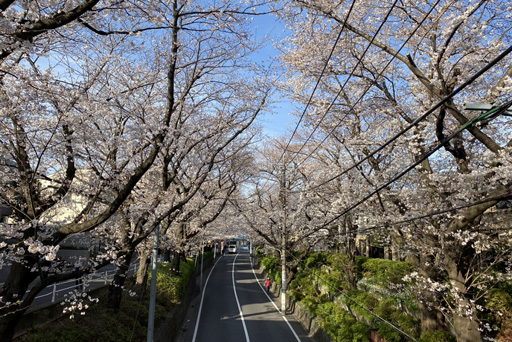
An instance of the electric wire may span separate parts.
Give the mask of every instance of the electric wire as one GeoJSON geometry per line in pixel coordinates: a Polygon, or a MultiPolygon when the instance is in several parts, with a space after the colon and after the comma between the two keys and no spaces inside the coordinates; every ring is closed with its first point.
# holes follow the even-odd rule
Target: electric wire
{"type": "Polygon", "coordinates": [[[429,116],[436,110],[440,108],[443,104],[452,98],[472,83],[505,57],[512,52],[512,44],[498,56],[488,63],[471,77],[449,94],[439,101],[432,107],[419,117],[417,118],[406,127],[397,133],[391,138],[359,161],[336,175],[331,177],[324,181],[308,189],[309,190],[313,190],[325,185],[338,178],[355,168],[359,166],[377,153],[381,151],[395,141],[414,127],[419,123],[429,116]]]}
{"type": "MultiPolygon", "coordinates": [[[[372,45],[378,34],[388,19],[396,5],[399,0],[395,0],[395,1],[380,24],[377,30],[373,35],[371,39],[363,53],[357,60],[356,64],[336,95],[320,119],[315,126],[313,130],[297,152],[294,152],[294,157],[302,151],[302,150],[309,141],[320,125],[325,119],[330,110],[339,96],[345,88],[348,82],[352,77],[357,68],[362,61],[368,51],[372,45]]],[[[412,37],[412,35],[410,35],[400,49],[399,52],[403,47],[412,37]]],[[[398,51],[395,55],[382,71],[383,72],[391,62],[398,53],[398,51]]],[[[363,97],[368,90],[371,86],[364,92],[363,97]]],[[[413,31],[413,35],[416,32],[417,28],[413,31]]],[[[432,7],[431,11],[434,9],[432,7]]],[[[424,22],[422,21],[420,25],[424,22]]]]}
{"type": "MultiPolygon", "coordinates": [[[[374,226],[356,230],[355,233],[360,234],[361,232],[374,230],[376,229],[388,227],[389,225],[393,225],[407,223],[417,220],[439,215],[447,212],[451,212],[467,208],[476,205],[494,201],[499,201],[512,198],[512,193],[508,193],[503,195],[497,196],[474,202],[454,208],[439,211],[401,221],[386,224],[379,226],[374,226]]],[[[317,271],[304,264],[304,262],[299,260],[297,256],[289,251],[287,251],[290,256],[304,265],[304,267],[312,272],[314,276],[321,280],[325,284],[346,298],[360,307],[371,315],[377,318],[404,336],[413,341],[417,341],[416,339],[400,329],[392,323],[386,320],[343,292],[343,290],[332,284],[317,273],[317,271]]]]}
{"type": "MultiPolygon", "coordinates": [[[[370,42],[367,46],[362,56],[358,60],[357,64],[352,70],[348,78],[329,106],[317,125],[297,152],[293,152],[295,156],[300,153],[326,116],[328,112],[333,105],[335,101],[344,89],[347,83],[371,46],[377,35],[387,20],[391,12],[396,5],[397,1],[395,1],[386,16],[384,20],[380,25],[378,29],[373,36],[370,42]]],[[[320,77],[315,85],[314,90],[306,104],[306,106],[284,150],[277,162],[274,164],[272,173],[275,169],[275,165],[278,165],[288,149],[291,142],[298,129],[298,128],[304,117],[307,109],[311,103],[313,95],[319,84],[321,78],[328,64],[327,64],[331,56],[347,22],[350,14],[355,3],[355,0],[354,0],[344,22],[337,39],[325,64],[320,77]]],[[[383,73],[391,63],[397,55],[414,35],[419,28],[421,27],[432,11],[436,8],[440,1],[438,0],[430,9],[413,31],[409,35],[398,51],[394,54],[392,58],[381,71],[377,79],[381,77],[383,73]]],[[[298,167],[313,154],[318,148],[317,146],[308,156],[299,163],[298,167]]],[[[371,87],[370,85],[364,92],[363,94],[354,105],[354,106],[364,97],[371,87]]],[[[330,131],[329,135],[333,133],[330,131]]]]}
{"type": "MultiPolygon", "coordinates": [[[[301,123],[304,118],[306,112],[320,83],[320,81],[324,74],[330,60],[340,39],[345,27],[349,17],[355,4],[356,0],[353,0],[350,8],[346,16],[339,33],[324,64],[321,72],[318,78],[311,94],[302,113],[286,146],[284,150],[285,151],[287,150],[301,123]]],[[[284,151],[277,163],[278,164],[280,160],[284,155],[284,151]]]]}
{"type": "Polygon", "coordinates": [[[339,218],[368,200],[370,198],[377,193],[390,185],[413,169],[430,156],[450,141],[455,136],[475,123],[482,120],[494,118],[506,111],[512,104],[512,99],[506,103],[498,107],[494,108],[471,120],[449,135],[447,137],[424,153],[413,163],[386,182],[355,203],[327,222],[325,225],[326,226],[337,220],[339,218]]]}
{"type": "MultiPolygon", "coordinates": [[[[372,231],[397,225],[401,225],[423,219],[437,216],[448,213],[452,213],[464,209],[477,205],[486,203],[494,201],[501,201],[505,200],[512,199],[512,193],[508,193],[498,196],[492,197],[477,201],[462,205],[456,207],[437,211],[422,215],[409,218],[404,220],[398,221],[388,222],[372,226],[359,228],[344,235],[352,235],[356,236],[362,233],[367,233],[372,231]]],[[[510,227],[505,229],[510,230],[510,227]]]]}
{"type": "MultiPolygon", "coordinates": [[[[277,162],[274,164],[272,173],[275,169],[275,165],[279,165],[280,162],[286,153],[301,123],[310,104],[328,65],[328,63],[344,30],[344,29],[355,4],[356,0],[353,0],[350,8],[346,16],[341,29],[338,35],[327,59],[324,64],[322,71],[318,79],[302,113],[294,129],[294,130],[277,162]]],[[[336,96],[337,98],[348,82],[351,77],[371,46],[376,37],[384,25],[387,21],[392,11],[395,7],[398,1],[399,0],[395,0],[392,6],[379,26],[378,30],[374,34],[370,42],[367,46],[361,57],[359,58],[357,63],[352,70],[349,77],[345,82],[340,91],[336,96]]],[[[300,151],[294,152],[294,156],[298,154],[303,148],[305,144],[298,150],[300,151]]],[[[321,121],[326,117],[327,111],[322,118],[321,121]]],[[[406,40],[408,41],[412,36],[411,36],[406,40]]],[[[329,108],[333,105],[331,104],[329,108]]],[[[315,132],[317,128],[316,126],[315,132]]]]}
{"type": "MultiPolygon", "coordinates": [[[[423,24],[440,2],[442,0],[438,0],[430,9],[400,47],[394,54],[392,57],[377,76],[375,82],[381,78],[384,72],[417,31],[423,24]]],[[[348,115],[355,107],[364,97],[369,91],[373,87],[370,84],[363,92],[361,96],[357,100],[354,104],[352,104],[348,110],[348,113],[343,116],[343,118],[339,120],[339,124],[334,126],[327,134],[320,143],[316,145],[316,146],[299,164],[299,166],[314,154],[317,150],[327,139],[339,126],[345,119],[348,115]]],[[[344,84],[333,100],[331,102],[322,117],[315,126],[314,129],[302,145],[297,154],[301,151],[311,139],[313,135],[319,127],[322,122],[325,118],[328,113],[343,90],[346,84],[344,84]]],[[[352,76],[352,72],[349,77],[352,76]]]]}
{"type": "MultiPolygon", "coordinates": [[[[272,171],[269,173],[272,174],[276,169],[276,165],[278,165],[284,156],[290,145],[304,117],[307,110],[318,87],[321,79],[323,76],[330,60],[332,56],[347,23],[350,15],[357,0],[353,0],[338,35],[324,64],[323,68],[310,96],[302,113],[293,131],[293,132],[277,162],[273,164],[272,171]]],[[[265,186],[268,180],[262,185],[265,186]]]]}

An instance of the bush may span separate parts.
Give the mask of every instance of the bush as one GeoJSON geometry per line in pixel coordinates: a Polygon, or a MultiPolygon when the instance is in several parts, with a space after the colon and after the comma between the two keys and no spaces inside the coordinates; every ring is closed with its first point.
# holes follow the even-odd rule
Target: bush
{"type": "Polygon", "coordinates": [[[407,314],[401,310],[399,302],[393,298],[381,298],[377,295],[359,290],[349,291],[348,295],[353,301],[347,298],[343,300],[350,308],[372,323],[372,327],[376,328],[380,336],[391,342],[397,342],[402,340],[403,335],[386,323],[375,316],[381,317],[409,335],[414,337],[418,337],[420,332],[419,328],[420,324],[419,320],[407,314]],[[365,309],[367,309],[374,313],[374,315],[365,309]]]}
{"type": "Polygon", "coordinates": [[[451,335],[448,331],[436,330],[425,330],[427,331],[423,332],[419,340],[419,342],[454,342],[456,341],[455,337],[451,335]]]}
{"type": "MultiPolygon", "coordinates": [[[[186,260],[188,261],[180,263],[180,275],[176,275],[172,270],[172,263],[159,263],[157,269],[157,284],[158,300],[160,304],[170,310],[173,304],[177,303],[179,301],[185,290],[188,280],[193,272],[194,268],[194,262],[191,258],[186,260]]],[[[151,273],[148,279],[151,280],[151,273]]]]}
{"type": "Polygon", "coordinates": [[[277,284],[281,285],[281,276],[280,265],[279,261],[276,257],[267,255],[260,261],[262,265],[269,275],[271,279],[273,279],[277,284]]]}
{"type": "Polygon", "coordinates": [[[309,269],[314,269],[322,266],[323,265],[327,264],[328,254],[323,252],[318,252],[316,253],[312,253],[305,261],[305,267],[309,269]]]}
{"type": "Polygon", "coordinates": [[[369,326],[362,322],[357,321],[351,314],[343,309],[338,305],[330,301],[318,305],[317,312],[318,317],[322,319],[322,327],[331,337],[335,341],[368,342],[368,336],[369,326]]]}
{"type": "MultiPolygon", "coordinates": [[[[488,311],[481,314],[481,318],[482,322],[485,322],[495,329],[499,330],[499,333],[494,337],[498,340],[511,341],[506,338],[512,335],[512,298],[510,284],[506,283],[499,283],[496,288],[494,288],[488,291],[485,296],[485,305],[488,311]]],[[[488,333],[490,332],[486,331],[484,332],[488,333]]]]}
{"type": "Polygon", "coordinates": [[[370,259],[367,257],[361,256],[357,256],[355,257],[356,267],[356,279],[359,280],[363,277],[363,264],[370,259]]]}
{"type": "MultiPolygon", "coordinates": [[[[409,263],[363,257],[359,256],[355,258],[355,266],[356,278],[360,280],[365,276],[364,282],[369,285],[368,288],[376,291],[372,292],[361,289],[347,291],[347,267],[354,267],[348,256],[340,254],[313,253],[305,262],[305,269],[301,272],[291,281],[289,292],[293,299],[301,302],[310,313],[318,318],[324,328],[335,341],[368,341],[369,328],[376,329],[379,335],[388,341],[398,342],[406,339],[403,334],[377,317],[381,317],[412,337],[418,338],[420,334],[420,321],[407,313],[407,309],[414,310],[417,304],[414,298],[407,295],[407,291],[397,292],[397,288],[401,286],[405,288],[403,277],[412,271],[412,267],[409,263]],[[347,294],[339,297],[350,309],[354,315],[346,311],[339,305],[328,299],[329,294],[322,294],[319,288],[323,280],[347,294]],[[356,317],[363,320],[359,322],[356,317]]],[[[269,259],[266,263],[269,267],[273,264],[269,259]]],[[[337,290],[331,293],[339,294],[337,290]]]]}
{"type": "Polygon", "coordinates": [[[364,272],[363,274],[366,278],[371,279],[372,283],[380,286],[386,288],[391,284],[404,284],[403,278],[408,274],[412,272],[413,268],[411,264],[407,262],[396,261],[381,259],[368,259],[362,265],[364,272]]]}
{"type": "Polygon", "coordinates": [[[327,258],[328,271],[325,279],[332,287],[342,289],[348,289],[353,287],[348,283],[355,280],[357,281],[358,274],[357,267],[355,260],[351,260],[347,255],[343,254],[330,254],[327,258]]]}
{"type": "Polygon", "coordinates": [[[295,301],[301,301],[305,296],[309,296],[316,297],[319,295],[319,291],[318,291],[314,281],[312,279],[310,274],[300,273],[290,282],[289,289],[289,293],[295,301]]]}

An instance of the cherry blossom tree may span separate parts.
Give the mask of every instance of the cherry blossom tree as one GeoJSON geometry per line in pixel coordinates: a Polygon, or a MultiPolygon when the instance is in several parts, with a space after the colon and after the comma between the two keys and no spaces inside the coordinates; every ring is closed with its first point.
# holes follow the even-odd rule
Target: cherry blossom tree
{"type": "Polygon", "coordinates": [[[300,263],[319,242],[324,239],[328,231],[323,223],[329,213],[321,203],[323,199],[314,192],[309,191],[308,185],[314,180],[317,170],[313,163],[302,163],[301,158],[292,158],[296,145],[287,143],[284,138],[272,140],[264,144],[255,155],[253,171],[251,177],[247,182],[243,192],[231,202],[238,210],[246,225],[280,257],[282,265],[286,266],[286,285],[292,280],[297,271],[297,267],[300,263]],[[302,251],[299,257],[291,256],[290,251],[302,251]]]}
{"type": "Polygon", "coordinates": [[[511,279],[506,267],[493,278],[490,274],[497,269],[479,262],[481,253],[495,249],[503,262],[509,256],[501,246],[510,244],[487,230],[493,223],[487,213],[511,191],[511,184],[507,176],[510,171],[510,121],[504,115],[469,125],[458,133],[459,128],[475,117],[476,113],[464,109],[464,104],[472,102],[501,104],[509,100],[506,95],[510,92],[510,56],[501,59],[510,39],[509,5],[506,1],[424,2],[401,1],[388,4],[374,1],[339,2],[325,1],[288,1],[283,6],[283,18],[288,22],[293,34],[283,48],[282,60],[289,68],[286,84],[293,98],[303,102],[308,100],[314,86],[318,83],[315,95],[306,104],[310,107],[303,119],[311,135],[309,143],[318,145],[318,153],[325,151],[328,144],[335,144],[346,151],[341,157],[360,166],[324,179],[325,184],[333,183],[338,178],[364,176],[351,193],[339,193],[340,215],[371,192],[373,196],[361,202],[370,221],[387,224],[431,212],[466,206],[454,214],[430,217],[409,226],[395,225],[389,234],[396,245],[413,260],[425,282],[440,283],[438,288],[425,286],[421,289],[420,308],[423,329],[446,329],[447,324],[452,324],[458,341],[479,341],[482,337],[477,300],[496,281],[511,279]],[[428,158],[423,155],[439,142],[444,148],[428,158]],[[489,65],[493,70],[477,78],[472,76],[489,65]],[[414,163],[418,164],[413,170],[399,177],[400,172],[414,163]],[[422,121],[414,121],[432,108],[437,108],[422,121]],[[437,290],[441,287],[446,291],[443,300],[438,300],[437,290]],[[488,279],[485,286],[477,280],[488,279]],[[448,141],[445,137],[457,133],[448,141]]]}
{"type": "MultiPolygon", "coordinates": [[[[54,259],[60,242],[68,236],[94,231],[100,226],[129,224],[132,230],[144,228],[146,233],[120,238],[122,248],[152,231],[160,218],[168,216],[196,194],[222,157],[263,108],[270,85],[260,86],[261,78],[254,72],[249,83],[238,73],[250,51],[240,15],[253,13],[253,4],[230,7],[230,2],[211,4],[174,1],[143,4],[124,1],[60,1],[26,2],[2,1],[0,6],[3,10],[1,22],[5,29],[1,45],[1,128],[0,132],[2,187],[1,206],[14,210],[9,223],[2,223],[1,261],[10,271],[9,277],[0,289],[0,333],[7,341],[11,338],[16,324],[41,289],[56,281],[77,277],[90,270],[45,276],[43,261],[54,259]],[[161,173],[163,188],[135,207],[133,203],[146,191],[143,186],[146,174],[156,161],[161,173]],[[183,192],[172,203],[165,203],[165,191],[183,192]],[[29,284],[37,278],[40,282],[23,298],[29,284]],[[159,209],[148,217],[149,208],[159,209]],[[187,153],[202,148],[202,154],[187,153]]],[[[125,261],[130,259],[126,248],[125,261]]],[[[106,257],[102,263],[112,262],[106,257]]],[[[116,246],[107,246],[113,252],[116,246]]]]}
{"type": "Polygon", "coordinates": [[[165,101],[158,103],[152,92],[146,92],[149,86],[131,90],[124,81],[139,78],[143,83],[154,84],[156,73],[147,67],[145,77],[141,69],[131,72],[126,68],[125,79],[117,78],[120,82],[108,87],[122,66],[135,59],[124,50],[130,42],[124,37],[100,42],[109,47],[107,54],[89,50],[72,62],[66,57],[56,56],[46,68],[36,55],[22,55],[3,78],[2,129],[2,154],[8,167],[4,167],[2,205],[13,209],[12,221],[3,227],[2,260],[10,265],[10,275],[0,291],[2,299],[2,336],[11,336],[16,322],[40,290],[55,281],[75,277],[80,274],[60,274],[50,277],[41,276],[42,258],[50,261],[54,258],[60,242],[69,235],[89,231],[108,219],[128,196],[137,182],[149,168],[158,154],[171,111],[165,111],[165,101]],[[39,273],[40,283],[22,300],[25,291],[39,273]],[[73,196],[81,197],[75,211],[65,211],[67,204],[74,202],[73,196]],[[130,98],[136,98],[143,103],[133,102],[122,110],[121,104],[130,98]],[[146,118],[145,113],[161,114],[146,118]],[[108,57],[117,50],[116,58],[108,57]],[[152,106],[149,98],[158,104],[152,106]],[[139,130],[144,124],[148,130],[139,130]]]}

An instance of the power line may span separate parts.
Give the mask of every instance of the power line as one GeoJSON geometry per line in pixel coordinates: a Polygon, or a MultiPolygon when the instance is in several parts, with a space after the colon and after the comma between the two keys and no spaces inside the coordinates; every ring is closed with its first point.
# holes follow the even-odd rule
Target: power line
{"type": "MultiPolygon", "coordinates": [[[[375,33],[361,56],[358,60],[356,64],[342,86],[340,90],[336,95],[323,115],[315,126],[313,130],[308,137],[301,147],[295,154],[296,156],[302,150],[309,141],[320,125],[325,118],[335,102],[341,93],[345,88],[348,82],[365,56],[379,32],[387,21],[398,0],[396,0],[391,7],[375,33]]],[[[406,41],[399,50],[399,52],[412,36],[411,34],[406,41]]],[[[395,55],[382,71],[383,72],[394,58],[398,52],[395,55]]],[[[363,97],[368,90],[371,86],[364,92],[363,97]]],[[[413,31],[413,35],[415,33],[417,29],[413,31]]],[[[434,9],[432,7],[431,11],[434,9]]],[[[423,21],[419,24],[423,23],[423,21]]]]}
{"type": "MultiPolygon", "coordinates": [[[[372,311],[343,292],[343,290],[332,284],[317,273],[317,271],[304,264],[304,262],[298,259],[298,257],[292,253],[287,253],[296,260],[302,263],[306,269],[310,270],[314,276],[321,280],[327,285],[346,298],[360,307],[371,315],[377,318],[404,336],[413,341],[417,341],[417,340],[390,322],[376,314],[372,311]]],[[[474,202],[461,206],[424,215],[398,222],[388,223],[384,225],[365,228],[363,230],[359,229],[355,232],[358,233],[365,231],[374,230],[380,228],[388,227],[389,225],[402,224],[429,217],[439,215],[444,213],[464,209],[476,205],[493,201],[498,201],[512,198],[512,193],[497,196],[474,202]]]]}
{"type": "Polygon", "coordinates": [[[443,105],[447,101],[452,98],[472,83],[486,72],[505,57],[512,51],[512,45],[504,51],[480,70],[451,93],[442,99],[422,115],[416,119],[405,128],[397,133],[397,134],[369,154],[358,162],[354,164],[340,173],[307,190],[313,190],[322,186],[340,177],[355,168],[359,166],[377,153],[381,151],[386,147],[403,135],[422,121],[443,105]]]}
{"type": "MultiPolygon", "coordinates": [[[[301,123],[309,106],[316,91],[319,85],[320,81],[324,74],[329,62],[340,39],[345,27],[349,17],[355,4],[356,0],[353,0],[350,8],[344,21],[340,31],[324,64],[323,68],[319,77],[310,96],[295,128],[284,150],[285,151],[287,150],[301,123]]],[[[284,151],[277,163],[278,164],[284,155],[284,151]]]]}
{"type": "Polygon", "coordinates": [[[508,102],[481,115],[475,118],[462,126],[457,130],[448,136],[436,145],[432,147],[422,155],[412,164],[385,183],[374,190],[369,194],[365,196],[354,204],[346,209],[341,213],[337,215],[326,223],[325,225],[329,225],[336,220],[353,209],[365,202],[374,195],[390,185],[416,167],[423,161],[446,144],[455,136],[475,123],[482,120],[493,118],[508,110],[508,108],[512,105],[512,101],[508,101],[508,102]]]}
{"type": "MultiPolygon", "coordinates": [[[[438,0],[430,9],[423,18],[413,31],[410,33],[408,37],[396,52],[377,76],[376,81],[381,78],[384,71],[388,68],[391,63],[414,35],[419,28],[421,27],[428,17],[437,6],[441,0],[438,0]]],[[[312,137],[312,136],[317,129],[325,118],[327,114],[334,104],[336,100],[344,89],[346,83],[345,83],[332,101],[322,117],[315,127],[312,133],[308,137],[301,147],[299,151],[302,150],[312,137]]],[[[339,126],[349,114],[347,113],[339,120],[339,124],[332,128],[320,143],[309,154],[306,158],[302,160],[300,164],[301,164],[311,156],[327,139],[339,126]]],[[[372,85],[369,85],[362,94],[353,105],[350,106],[348,112],[352,111],[355,107],[364,97],[372,87],[372,85]]],[[[352,75],[352,73],[350,73],[349,80],[352,75]]],[[[373,38],[370,43],[369,47],[373,41],[373,38]]]]}
{"type": "MultiPolygon", "coordinates": [[[[356,1],[354,0],[346,16],[341,29],[326,61],[324,65],[321,73],[309,98],[298,122],[280,157],[275,165],[278,165],[284,156],[299,127],[312,100],[313,96],[317,89],[327,67],[330,59],[332,55],[344,29],[345,28],[356,1]]],[[[344,88],[371,46],[376,37],[388,19],[398,0],[395,1],[387,13],[384,19],[370,41],[362,55],[358,60],[357,64],[355,65],[347,79],[329,107],[329,109],[344,88]]],[[[306,141],[297,152],[294,152],[294,156],[300,153],[308,141],[306,141]]],[[[308,138],[309,140],[318,127],[319,123],[308,138]]],[[[320,122],[324,119],[328,112],[328,109],[321,119],[320,122]]],[[[273,171],[275,171],[275,166],[273,166],[273,171]]],[[[413,34],[417,31],[414,29],[413,34]]],[[[412,37],[411,35],[406,42],[412,37]]]]}
{"type": "MultiPolygon", "coordinates": [[[[310,270],[314,276],[333,289],[339,294],[351,301],[373,316],[380,320],[404,336],[413,341],[417,341],[416,339],[408,334],[392,323],[383,318],[343,292],[343,290],[328,281],[318,274],[316,270],[305,265],[303,261],[299,260],[297,256],[292,253],[287,253],[296,260],[302,263],[306,269],[310,270]]],[[[461,206],[424,215],[402,221],[390,223],[380,226],[376,226],[364,228],[363,231],[373,230],[386,227],[390,225],[401,224],[410,222],[428,217],[439,215],[444,213],[464,209],[476,205],[493,201],[498,201],[512,198],[512,193],[497,196],[474,202],[461,206]]],[[[355,233],[359,233],[363,230],[359,229],[355,233]]]]}
{"type": "MultiPolygon", "coordinates": [[[[372,226],[360,228],[356,230],[354,230],[353,235],[357,235],[363,233],[371,232],[371,231],[396,225],[401,225],[406,223],[410,223],[415,221],[440,215],[455,212],[464,209],[477,205],[486,203],[494,201],[500,201],[510,199],[512,199],[512,193],[508,193],[503,195],[502,195],[484,199],[467,204],[452,208],[441,210],[418,216],[399,221],[389,222],[372,226]]],[[[511,230],[508,227],[507,230],[511,230]]]]}
{"type": "Polygon", "coordinates": [[[316,91],[320,82],[320,81],[324,74],[330,60],[341,37],[342,32],[343,32],[347,22],[355,4],[356,0],[353,0],[337,37],[327,58],[325,62],[320,75],[318,79],[302,113],[297,124],[296,125],[293,132],[277,162],[273,165],[272,169],[274,169],[269,173],[273,173],[276,170],[275,165],[279,165],[280,162],[288,149],[290,144],[298,129],[302,121],[316,91]]]}

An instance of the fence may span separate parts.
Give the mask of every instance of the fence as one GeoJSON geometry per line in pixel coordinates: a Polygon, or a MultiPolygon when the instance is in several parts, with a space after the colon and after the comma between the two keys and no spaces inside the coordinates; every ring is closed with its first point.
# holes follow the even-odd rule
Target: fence
{"type": "MultiPolygon", "coordinates": [[[[113,268],[113,270],[92,273],[84,277],[69,280],[53,284],[49,286],[52,290],[35,297],[35,300],[40,300],[49,297],[51,298],[50,302],[53,303],[64,294],[74,290],[84,290],[90,287],[91,289],[105,285],[112,281],[117,270],[113,268]]],[[[128,272],[133,274],[136,272],[138,264],[134,262],[129,268],[128,272]]],[[[43,302],[49,302],[43,300],[43,302]]]]}

